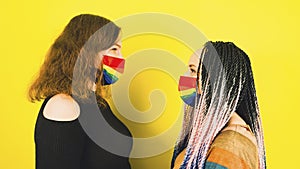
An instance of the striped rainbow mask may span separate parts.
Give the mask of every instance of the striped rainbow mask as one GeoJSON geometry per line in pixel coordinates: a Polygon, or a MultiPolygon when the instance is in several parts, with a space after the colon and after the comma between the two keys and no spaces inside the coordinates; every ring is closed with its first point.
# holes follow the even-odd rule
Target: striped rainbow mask
{"type": "Polygon", "coordinates": [[[184,75],[186,76],[180,76],[180,78],[178,86],[178,91],[180,92],[181,98],[184,102],[186,104],[192,107],[194,107],[196,97],[197,93],[196,95],[197,82],[196,84],[197,79],[196,77],[188,76],[184,75]]]}
{"type": "Polygon", "coordinates": [[[126,59],[114,57],[112,56],[104,55],[102,60],[103,66],[103,85],[109,85],[114,83],[118,80],[120,75],[124,72],[125,60],[126,59]]]}

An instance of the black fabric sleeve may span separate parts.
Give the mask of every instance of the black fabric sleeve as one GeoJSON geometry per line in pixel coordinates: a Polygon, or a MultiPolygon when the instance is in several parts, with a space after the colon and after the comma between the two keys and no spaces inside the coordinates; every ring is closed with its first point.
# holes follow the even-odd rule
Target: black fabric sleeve
{"type": "Polygon", "coordinates": [[[36,122],[35,133],[36,157],[36,169],[80,169],[82,156],[84,149],[85,140],[85,136],[83,131],[78,120],[64,122],[58,121],[49,120],[45,118],[40,114],[36,122]]]}

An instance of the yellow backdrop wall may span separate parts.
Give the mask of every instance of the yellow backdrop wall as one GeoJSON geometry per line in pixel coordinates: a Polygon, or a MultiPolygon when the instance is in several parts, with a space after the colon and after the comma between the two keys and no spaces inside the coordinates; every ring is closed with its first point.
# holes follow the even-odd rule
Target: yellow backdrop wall
{"type": "MultiPolygon", "coordinates": [[[[186,1],[162,0],[143,1],[135,0],[120,1],[70,0],[61,1],[57,0],[45,1],[26,0],[28,1],[7,0],[2,2],[0,13],[1,60],[1,84],[0,141],[0,168],[7,169],[34,168],[34,143],[33,136],[35,121],[40,104],[31,104],[26,97],[26,91],[34,75],[38,70],[49,47],[70,19],[74,16],[81,13],[90,13],[104,16],[112,20],[116,20],[122,17],[134,14],[148,12],[159,12],[177,16],[194,25],[205,34],[208,39],[215,40],[233,41],[249,55],[252,63],[260,108],[262,116],[265,138],[268,168],[275,169],[299,167],[298,161],[298,152],[300,152],[298,132],[299,128],[298,124],[299,112],[300,81],[299,77],[300,71],[298,47],[300,24],[299,2],[290,0],[282,1],[267,0],[263,1],[256,0],[249,2],[234,0],[207,1],[201,0],[186,1]]],[[[131,159],[132,169],[139,169],[168,168],[172,150],[158,156],[144,159],[131,159]]],[[[124,43],[123,56],[129,55],[137,49],[141,49],[150,46],[142,41],[148,38],[149,42],[156,39],[148,34],[146,38],[137,37],[124,43]]],[[[186,62],[191,52],[182,47],[182,51],[176,49],[176,42],[171,42],[167,39],[152,47],[170,50],[186,62]],[[175,45],[166,46],[164,42],[175,45]]],[[[150,134],[155,134],[168,126],[171,119],[163,117],[155,123],[148,124],[148,129],[152,129],[150,134]]],[[[165,89],[166,86],[152,86],[144,88],[144,93],[148,96],[149,90],[158,87],[166,91],[166,96],[172,98],[179,95],[170,93],[169,89],[176,90],[176,84],[170,79],[170,88],[165,89]]],[[[154,80],[158,80],[166,75],[148,76],[156,72],[148,71],[138,75],[135,81],[154,80]]],[[[147,108],[147,100],[135,103],[140,110],[147,108]]],[[[174,111],[181,106],[169,107],[167,114],[174,111]]],[[[133,87],[139,85],[133,81],[133,87]]],[[[181,104],[175,98],[174,103],[181,104]]],[[[176,113],[170,117],[176,118],[176,113]]]]}

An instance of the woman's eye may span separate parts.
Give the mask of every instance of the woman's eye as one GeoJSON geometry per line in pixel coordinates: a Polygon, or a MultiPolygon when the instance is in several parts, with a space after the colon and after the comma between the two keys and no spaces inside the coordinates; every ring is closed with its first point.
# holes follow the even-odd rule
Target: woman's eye
{"type": "Polygon", "coordinates": [[[189,70],[193,73],[196,73],[196,70],[192,69],[189,70]]]}
{"type": "Polygon", "coordinates": [[[115,51],[119,49],[116,48],[112,48],[111,50],[115,51]]]}

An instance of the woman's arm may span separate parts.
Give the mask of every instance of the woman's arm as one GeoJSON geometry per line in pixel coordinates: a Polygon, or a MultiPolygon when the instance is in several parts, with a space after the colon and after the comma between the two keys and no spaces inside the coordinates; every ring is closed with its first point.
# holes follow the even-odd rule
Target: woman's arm
{"type": "Polygon", "coordinates": [[[45,119],[39,119],[42,121],[38,121],[36,128],[35,142],[36,144],[36,169],[79,169],[82,156],[84,148],[84,134],[79,124],[78,120],[65,122],[60,122],[52,121],[45,119]]]}
{"type": "Polygon", "coordinates": [[[81,164],[81,160],[84,149],[85,138],[85,134],[81,127],[79,122],[77,118],[79,115],[79,111],[74,111],[73,106],[75,102],[71,99],[73,98],[61,94],[54,96],[49,100],[45,102],[47,102],[44,107],[42,105],[41,111],[38,118],[36,123],[35,134],[36,156],[36,169],[79,169],[81,164]]]}

